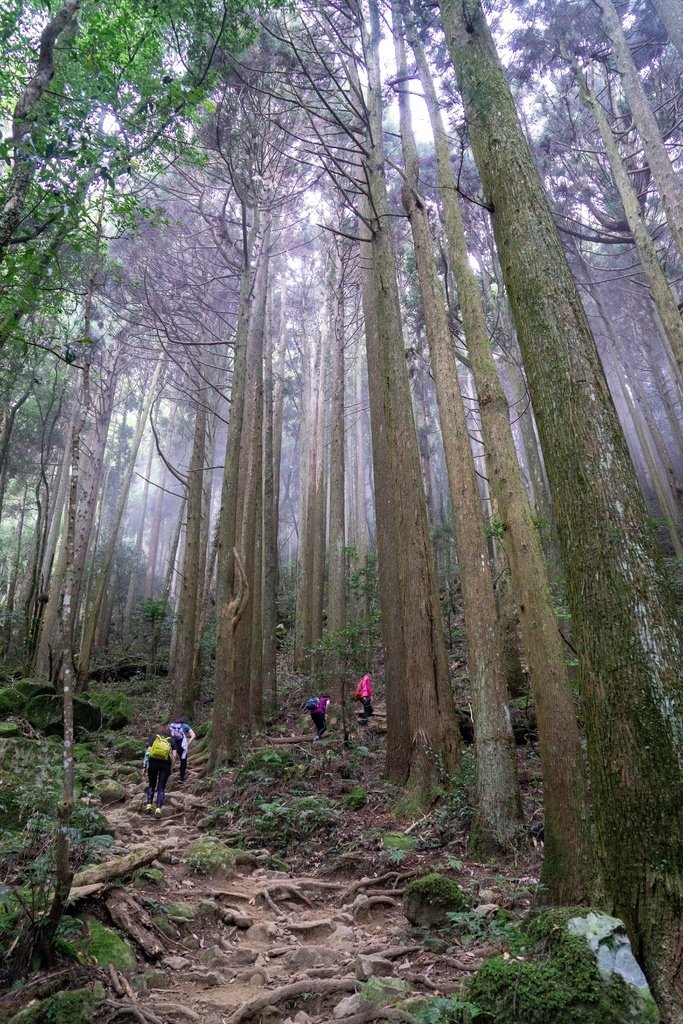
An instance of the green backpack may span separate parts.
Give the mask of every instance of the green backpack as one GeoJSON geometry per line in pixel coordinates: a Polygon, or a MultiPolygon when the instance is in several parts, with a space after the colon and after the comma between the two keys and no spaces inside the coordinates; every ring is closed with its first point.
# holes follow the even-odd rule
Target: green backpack
{"type": "Polygon", "coordinates": [[[149,755],[151,759],[169,760],[172,751],[171,742],[169,738],[157,735],[154,740],[149,750],[149,755]]]}

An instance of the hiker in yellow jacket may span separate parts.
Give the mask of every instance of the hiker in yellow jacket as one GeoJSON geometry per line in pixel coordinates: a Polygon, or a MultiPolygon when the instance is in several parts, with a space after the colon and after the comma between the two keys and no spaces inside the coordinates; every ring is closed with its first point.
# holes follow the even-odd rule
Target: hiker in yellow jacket
{"type": "Polygon", "coordinates": [[[150,815],[154,809],[155,817],[160,817],[165,795],[165,789],[176,756],[179,752],[179,743],[171,734],[169,726],[161,726],[150,734],[148,738],[144,762],[144,769],[148,775],[147,801],[144,813],[150,815]],[[153,807],[155,790],[156,792],[156,808],[153,807]]]}

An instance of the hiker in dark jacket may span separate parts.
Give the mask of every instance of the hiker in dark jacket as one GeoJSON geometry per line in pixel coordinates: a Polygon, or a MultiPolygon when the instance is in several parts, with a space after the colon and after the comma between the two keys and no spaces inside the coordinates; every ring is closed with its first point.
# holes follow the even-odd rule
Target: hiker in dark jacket
{"type": "Polygon", "coordinates": [[[171,735],[171,729],[167,726],[161,726],[148,737],[144,763],[144,768],[148,775],[147,801],[144,813],[150,815],[154,809],[155,817],[160,817],[165,795],[165,790],[176,755],[180,753],[178,741],[171,735]],[[153,807],[156,790],[156,808],[153,807]]]}
{"type": "Polygon", "coordinates": [[[326,730],[326,713],[330,700],[329,695],[324,695],[318,698],[310,698],[306,703],[306,709],[309,710],[311,717],[316,728],[316,733],[315,740],[321,740],[326,730]]]}

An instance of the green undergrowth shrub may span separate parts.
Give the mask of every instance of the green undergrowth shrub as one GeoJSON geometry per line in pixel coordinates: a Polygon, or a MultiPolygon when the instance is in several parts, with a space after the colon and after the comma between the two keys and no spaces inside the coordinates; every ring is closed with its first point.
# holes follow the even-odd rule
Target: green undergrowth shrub
{"type": "MultiPolygon", "coordinates": [[[[0,741],[0,882],[0,941],[9,945],[17,930],[30,920],[37,923],[47,911],[52,898],[55,864],[56,814],[62,791],[61,743],[20,737],[0,741]]],[[[105,857],[113,843],[110,826],[100,811],[79,800],[84,783],[90,776],[90,770],[81,763],[75,762],[75,803],[69,831],[72,864],[75,870],[85,864],[105,857]]]]}
{"type": "Polygon", "coordinates": [[[273,851],[286,852],[295,844],[309,839],[314,836],[318,839],[330,834],[339,824],[340,812],[334,802],[323,796],[296,796],[276,799],[270,802],[258,804],[253,813],[240,819],[240,827],[244,830],[246,845],[257,846],[265,845],[273,851]]]}
{"type": "Polygon", "coordinates": [[[296,762],[291,752],[274,748],[264,748],[248,755],[236,774],[236,784],[240,786],[245,785],[258,785],[262,783],[270,783],[277,779],[288,777],[296,767],[296,762]]]}

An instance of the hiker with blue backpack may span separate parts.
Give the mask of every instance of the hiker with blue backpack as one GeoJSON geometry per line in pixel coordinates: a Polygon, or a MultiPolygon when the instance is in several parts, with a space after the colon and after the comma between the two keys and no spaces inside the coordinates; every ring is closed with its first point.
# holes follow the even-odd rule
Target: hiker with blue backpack
{"type": "Polygon", "coordinates": [[[180,744],[172,735],[169,726],[161,726],[148,737],[147,746],[143,766],[148,778],[147,799],[144,813],[151,815],[153,811],[157,818],[161,816],[161,809],[164,802],[166,785],[170,776],[175,756],[180,753],[180,744]],[[154,808],[155,791],[156,793],[156,808],[154,808]]]}
{"type": "Polygon", "coordinates": [[[318,698],[311,698],[306,702],[305,707],[309,711],[312,720],[316,728],[316,733],[315,740],[321,740],[327,728],[326,723],[326,713],[330,700],[330,696],[326,694],[318,698]]]}
{"type": "Polygon", "coordinates": [[[172,737],[179,743],[179,783],[184,784],[186,780],[189,746],[196,738],[196,734],[185,718],[181,717],[169,725],[172,737]]]}

